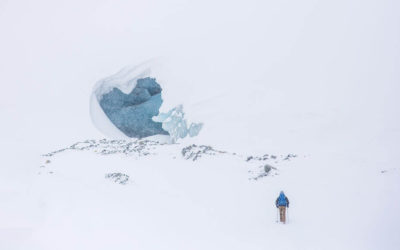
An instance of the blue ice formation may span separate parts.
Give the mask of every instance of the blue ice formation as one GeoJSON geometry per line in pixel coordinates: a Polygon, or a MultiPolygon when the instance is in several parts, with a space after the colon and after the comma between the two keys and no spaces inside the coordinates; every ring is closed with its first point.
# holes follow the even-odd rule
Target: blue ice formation
{"type": "Polygon", "coordinates": [[[184,117],[183,106],[179,105],[166,113],[161,113],[157,116],[153,117],[153,121],[162,123],[162,128],[168,132],[173,142],[177,141],[180,138],[184,138],[188,135],[191,137],[197,136],[199,133],[203,125],[202,123],[192,123],[188,128],[186,119],[184,117]]]}
{"type": "Polygon", "coordinates": [[[164,130],[161,122],[152,121],[152,117],[157,116],[162,103],[161,92],[162,90],[155,78],[146,77],[138,79],[136,85],[129,94],[125,94],[119,89],[115,87],[110,91],[102,95],[99,103],[104,112],[113,124],[128,137],[141,138],[156,135],[168,135],[169,133],[165,130],[164,130]]]}

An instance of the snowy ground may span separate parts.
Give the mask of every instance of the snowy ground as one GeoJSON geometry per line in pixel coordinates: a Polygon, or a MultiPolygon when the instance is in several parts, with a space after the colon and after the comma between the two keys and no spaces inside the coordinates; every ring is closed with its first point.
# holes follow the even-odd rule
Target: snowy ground
{"type": "Polygon", "coordinates": [[[46,1],[0,1],[0,85],[0,153],[0,249],[58,250],[71,249],[171,249],[175,250],[250,249],[361,249],[398,249],[400,245],[400,169],[399,165],[400,131],[399,108],[400,6],[398,1],[255,1],[238,2],[232,1],[46,1]],[[86,150],[66,150],[50,156],[45,154],[88,140],[98,142],[105,137],[92,125],[89,113],[91,91],[96,81],[116,72],[125,65],[136,64],[155,57],[163,61],[164,66],[157,77],[163,88],[163,112],[182,103],[190,120],[204,122],[204,127],[199,136],[180,141],[174,145],[154,145],[144,154],[116,152],[102,155],[102,146],[86,150]],[[280,190],[285,190],[291,202],[288,225],[277,224],[274,202],[280,190]],[[193,144],[210,146],[225,153],[206,154],[195,161],[183,157],[182,149],[193,144]],[[265,160],[275,168],[267,176],[254,180],[264,163],[254,160],[246,161],[248,156],[277,155],[279,161],[265,160]],[[113,173],[130,179],[119,185],[113,173]],[[283,160],[289,153],[298,155],[288,161],[283,160]]]}
{"type": "Polygon", "coordinates": [[[361,162],[351,155],[323,153],[299,156],[288,161],[267,161],[277,167],[276,173],[257,180],[248,179],[254,175],[248,170],[257,170],[260,164],[248,162],[244,158],[230,154],[203,155],[195,161],[182,157],[180,145],[163,145],[155,148],[147,155],[127,155],[119,153],[103,154],[96,149],[84,151],[70,150],[43,157],[31,168],[33,181],[27,190],[17,188],[18,193],[9,197],[2,209],[3,221],[9,221],[9,228],[4,228],[5,238],[2,243],[21,243],[21,249],[168,249],[265,249],[266,245],[278,249],[395,249],[398,242],[397,235],[400,221],[397,212],[400,208],[398,195],[400,172],[398,168],[386,168],[375,163],[361,162]],[[280,189],[286,190],[292,205],[289,211],[289,225],[276,224],[274,201],[280,189]],[[109,173],[122,173],[129,176],[129,181],[122,185],[104,177],[109,173]],[[12,219],[3,215],[4,211],[17,217],[12,219]],[[6,207],[17,204],[24,207],[6,207]]]}

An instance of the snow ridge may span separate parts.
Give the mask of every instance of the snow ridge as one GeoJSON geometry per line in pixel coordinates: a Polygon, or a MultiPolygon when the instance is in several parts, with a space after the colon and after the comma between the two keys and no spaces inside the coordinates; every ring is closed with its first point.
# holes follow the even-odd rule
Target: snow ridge
{"type": "MultiPolygon", "coordinates": [[[[249,169],[250,180],[257,180],[264,177],[278,175],[278,169],[276,166],[281,163],[297,157],[297,155],[291,154],[280,155],[280,156],[265,154],[261,156],[245,156],[241,154],[219,150],[207,145],[197,145],[195,144],[183,146],[177,143],[172,144],[162,143],[155,141],[146,139],[130,140],[110,140],[106,139],[96,140],[91,139],[79,142],[67,147],[47,153],[41,156],[46,157],[46,162],[50,162],[49,158],[57,156],[68,151],[77,152],[81,151],[94,153],[103,156],[121,154],[138,159],[145,157],[156,157],[162,154],[167,149],[169,157],[176,159],[183,159],[192,162],[199,161],[204,158],[212,160],[218,157],[228,157],[240,162],[249,169]]],[[[127,184],[129,176],[123,176],[123,173],[108,173],[105,178],[113,179],[114,183],[127,184]],[[122,183],[120,183],[122,178],[122,183]]]]}

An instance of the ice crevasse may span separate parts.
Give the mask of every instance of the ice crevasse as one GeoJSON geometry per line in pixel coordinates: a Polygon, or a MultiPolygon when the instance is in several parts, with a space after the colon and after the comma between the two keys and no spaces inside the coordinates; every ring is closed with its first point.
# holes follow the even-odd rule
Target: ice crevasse
{"type": "Polygon", "coordinates": [[[155,77],[151,76],[151,68],[148,66],[138,66],[130,68],[126,68],[111,76],[103,79],[97,82],[93,89],[90,104],[90,112],[93,123],[102,133],[108,137],[116,139],[137,138],[143,138],[151,136],[169,136],[171,142],[174,142],[181,138],[197,136],[203,125],[202,123],[191,123],[189,126],[185,116],[182,105],[173,108],[169,111],[165,113],[158,112],[163,102],[162,97],[162,89],[155,77]]]}

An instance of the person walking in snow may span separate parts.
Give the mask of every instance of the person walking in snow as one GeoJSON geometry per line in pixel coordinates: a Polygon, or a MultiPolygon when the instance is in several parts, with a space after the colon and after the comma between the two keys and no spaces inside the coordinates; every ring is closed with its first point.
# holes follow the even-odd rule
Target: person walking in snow
{"type": "Polygon", "coordinates": [[[285,223],[286,223],[286,208],[290,207],[289,206],[289,200],[285,195],[283,191],[281,191],[280,194],[276,200],[275,204],[276,206],[279,210],[280,218],[280,222],[285,223]]]}

